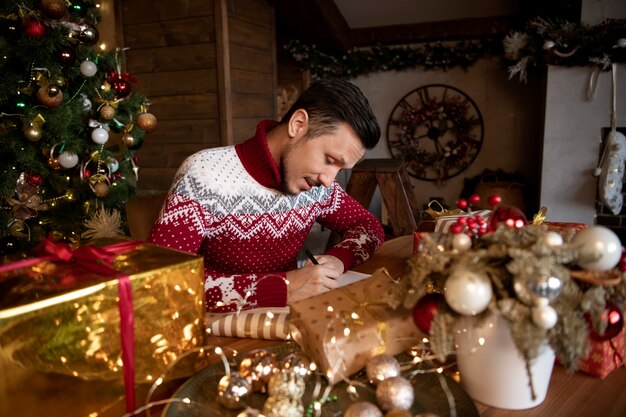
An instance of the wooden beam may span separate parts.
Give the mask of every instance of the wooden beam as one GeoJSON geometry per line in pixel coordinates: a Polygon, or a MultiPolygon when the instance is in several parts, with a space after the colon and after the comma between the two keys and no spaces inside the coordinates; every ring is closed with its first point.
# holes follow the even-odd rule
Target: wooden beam
{"type": "Polygon", "coordinates": [[[221,140],[222,146],[230,145],[234,144],[233,127],[232,92],[229,33],[227,0],[215,0],[215,19],[218,80],[218,100],[221,140]]]}
{"type": "Polygon", "coordinates": [[[511,16],[502,16],[498,17],[478,18],[433,22],[355,29],[351,30],[351,44],[355,47],[373,46],[378,44],[393,45],[398,45],[434,41],[473,39],[508,33],[515,26],[515,19],[511,16]]]}
{"type": "Polygon", "coordinates": [[[281,34],[280,38],[287,38],[296,39],[306,43],[314,43],[318,49],[331,53],[342,53],[351,48],[350,39],[350,29],[346,21],[333,1],[323,0],[296,1],[291,0],[267,0],[275,8],[278,27],[281,34]]]}

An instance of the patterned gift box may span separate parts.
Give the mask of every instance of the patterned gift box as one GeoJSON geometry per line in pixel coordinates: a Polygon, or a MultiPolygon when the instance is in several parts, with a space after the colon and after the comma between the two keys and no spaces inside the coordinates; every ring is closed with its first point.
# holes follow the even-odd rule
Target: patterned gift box
{"type": "Polygon", "coordinates": [[[376,354],[384,352],[393,355],[400,353],[412,346],[423,336],[415,326],[410,311],[403,308],[392,309],[380,301],[381,297],[394,282],[384,270],[379,270],[367,279],[294,303],[291,307],[291,324],[296,328],[291,330],[295,340],[309,356],[314,359],[318,367],[326,376],[332,385],[364,368],[368,360],[376,354]]]}
{"type": "Polygon", "coordinates": [[[484,209],[482,210],[476,210],[469,214],[465,214],[445,215],[437,217],[434,232],[441,232],[446,233],[453,224],[455,224],[460,217],[478,216],[482,217],[487,221],[491,215],[492,211],[484,209]]]}
{"type": "Polygon", "coordinates": [[[60,253],[68,255],[67,261],[51,260],[48,255],[3,266],[0,275],[0,354],[24,367],[38,371],[76,376],[85,380],[120,380],[123,373],[123,350],[134,352],[134,376],[137,383],[154,381],[182,352],[205,344],[203,266],[201,257],[145,243],[122,242],[111,245],[82,247],[96,253],[114,254],[110,267],[103,266],[103,260],[86,259],[84,263],[67,248],[51,242],[60,253]],[[121,315],[122,297],[120,289],[122,281],[130,290],[129,311],[121,315]],[[122,342],[122,330],[130,320],[132,339],[122,342]],[[104,274],[93,271],[112,270],[118,274],[104,274]],[[30,266],[16,267],[28,263],[34,263],[30,266]]]}
{"type": "Polygon", "coordinates": [[[587,357],[580,362],[579,370],[588,374],[604,379],[610,372],[623,366],[624,362],[623,358],[625,345],[624,340],[624,330],[622,329],[615,337],[609,340],[603,341],[590,340],[590,351],[587,357]]]}
{"type": "Polygon", "coordinates": [[[260,308],[248,310],[244,310],[236,313],[206,313],[206,319],[207,329],[210,334],[217,336],[236,337],[272,340],[283,340],[289,337],[290,310],[289,307],[280,308],[278,307],[271,308],[260,308]]]}

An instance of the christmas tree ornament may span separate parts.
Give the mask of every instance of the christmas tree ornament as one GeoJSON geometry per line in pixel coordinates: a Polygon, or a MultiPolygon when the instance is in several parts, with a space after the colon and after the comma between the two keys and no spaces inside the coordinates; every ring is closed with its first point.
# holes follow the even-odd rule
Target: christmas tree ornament
{"type": "Polygon", "coordinates": [[[304,378],[300,376],[292,370],[288,371],[282,370],[282,371],[271,374],[268,380],[267,391],[269,396],[280,397],[284,397],[294,399],[300,399],[304,394],[306,386],[305,383],[304,378]]]}
{"type": "Polygon", "coordinates": [[[347,407],[344,413],[344,417],[383,417],[382,411],[374,404],[370,402],[366,401],[360,401],[354,403],[347,407]]]}
{"type": "Polygon", "coordinates": [[[305,379],[310,376],[312,372],[311,368],[312,364],[308,356],[301,351],[297,351],[289,354],[282,359],[279,364],[280,369],[287,371],[292,371],[301,377],[305,379]]]}
{"type": "Polygon", "coordinates": [[[143,139],[133,134],[129,133],[124,133],[121,138],[121,141],[124,146],[128,149],[132,150],[136,150],[140,148],[143,142],[143,139]]]}
{"type": "Polygon", "coordinates": [[[399,408],[393,408],[385,413],[384,417],[414,417],[412,413],[408,410],[403,409],[399,408]]]}
{"type": "Polygon", "coordinates": [[[104,119],[106,120],[110,120],[114,118],[116,113],[116,111],[114,107],[108,104],[104,104],[104,105],[100,107],[99,112],[100,116],[104,119]]]}
{"type": "Polygon", "coordinates": [[[119,168],[119,164],[118,160],[112,157],[108,157],[106,160],[106,165],[109,171],[109,173],[113,174],[113,173],[117,172],[119,168]]]}
{"type": "Polygon", "coordinates": [[[59,75],[53,79],[50,80],[50,84],[58,86],[63,92],[67,89],[68,85],[67,79],[64,77],[59,75]]]}
{"type": "Polygon", "coordinates": [[[366,366],[366,374],[369,381],[375,385],[388,378],[398,376],[400,375],[400,365],[396,358],[388,354],[378,354],[369,359],[366,366]]]}
{"type": "Polygon", "coordinates": [[[557,324],[558,316],[554,308],[549,304],[549,299],[541,297],[537,299],[535,306],[532,309],[532,320],[534,324],[543,329],[547,330],[552,328],[557,324]]]}
{"type": "Polygon", "coordinates": [[[263,413],[266,417],[303,417],[304,413],[304,407],[301,400],[295,400],[297,399],[276,397],[271,396],[264,402],[263,413]]]}
{"type": "Polygon", "coordinates": [[[31,122],[24,126],[23,131],[25,138],[31,142],[37,142],[42,138],[43,134],[43,132],[40,125],[36,123],[31,122]]]}
{"type": "Polygon", "coordinates": [[[247,353],[240,362],[239,369],[239,374],[250,382],[253,391],[264,392],[266,391],[268,381],[271,375],[278,372],[278,362],[275,354],[263,349],[256,349],[247,353]]]}
{"type": "Polygon", "coordinates": [[[152,132],[156,127],[157,123],[157,119],[153,114],[149,113],[141,113],[135,122],[135,124],[146,132],[152,132]]]}
{"type": "Polygon", "coordinates": [[[241,409],[245,407],[245,402],[252,391],[247,379],[236,373],[232,373],[223,376],[218,383],[217,392],[218,403],[228,409],[233,410],[241,409]]]}
{"type": "Polygon", "coordinates": [[[445,281],[444,296],[447,303],[453,310],[462,315],[475,315],[480,313],[486,309],[492,298],[493,292],[490,279],[482,273],[472,271],[463,267],[456,267],[445,281]]]}
{"type": "Polygon", "coordinates": [[[33,187],[38,187],[42,185],[44,180],[42,175],[38,174],[34,174],[30,173],[32,174],[25,174],[24,177],[26,182],[30,185],[35,186],[33,187]]]}
{"type": "Polygon", "coordinates": [[[53,19],[60,19],[66,15],[67,9],[66,5],[65,0],[42,0],[40,6],[45,15],[53,19]]]}
{"type": "Polygon", "coordinates": [[[396,376],[385,379],[378,384],[376,390],[376,397],[378,405],[384,412],[395,408],[406,409],[406,410],[410,409],[413,404],[415,395],[413,386],[407,379],[401,376],[396,376]]]}
{"type": "Polygon", "coordinates": [[[108,210],[103,207],[93,213],[84,223],[85,231],[81,234],[81,238],[85,239],[114,238],[125,235],[122,226],[121,213],[117,210],[108,210]]]}
{"type": "Polygon", "coordinates": [[[99,39],[99,33],[96,27],[84,23],[79,26],[79,31],[77,37],[79,41],[89,46],[95,45],[99,39]]]}
{"type": "Polygon", "coordinates": [[[602,314],[602,318],[606,321],[606,327],[604,333],[602,334],[592,328],[590,332],[590,336],[593,340],[600,341],[604,341],[612,339],[617,336],[624,326],[623,313],[616,304],[607,301],[605,310],[602,314]]]}
{"type": "Polygon", "coordinates": [[[118,78],[110,82],[112,89],[116,92],[116,96],[122,98],[127,97],[131,92],[131,87],[130,82],[122,78],[118,78]]]}
{"type": "Polygon", "coordinates": [[[91,188],[95,195],[100,198],[104,198],[109,192],[110,186],[108,178],[102,174],[96,174],[90,176],[88,180],[91,188]]]}
{"type": "Polygon", "coordinates": [[[608,271],[616,267],[620,260],[622,252],[622,246],[619,237],[610,229],[604,226],[599,225],[595,225],[577,232],[572,241],[573,245],[578,245],[582,254],[591,258],[593,260],[585,261],[579,261],[578,264],[581,268],[594,271],[608,271]]]}
{"type": "Polygon", "coordinates": [[[543,242],[547,245],[553,247],[562,246],[564,242],[562,235],[560,233],[553,231],[548,231],[542,238],[542,242],[543,242]]]}
{"type": "Polygon", "coordinates": [[[64,47],[56,52],[56,59],[62,66],[69,67],[73,66],[76,61],[76,55],[75,51],[71,48],[66,48],[64,47]]]}
{"type": "Polygon", "coordinates": [[[42,38],[46,32],[46,26],[38,20],[34,19],[25,24],[24,33],[29,37],[35,39],[42,38]]]}
{"type": "Polygon", "coordinates": [[[51,169],[55,171],[58,171],[62,169],[62,167],[57,157],[51,156],[48,159],[48,164],[51,169]]]}
{"type": "Polygon", "coordinates": [[[102,145],[106,143],[109,139],[109,135],[108,130],[102,127],[97,127],[92,131],[91,136],[92,141],[97,144],[102,145]]]}
{"type": "Polygon", "coordinates": [[[460,251],[466,251],[471,248],[472,244],[472,242],[471,237],[466,234],[462,233],[458,233],[453,236],[452,241],[452,247],[457,250],[460,251]]]}
{"type": "Polygon", "coordinates": [[[37,100],[43,105],[49,108],[55,108],[61,105],[63,100],[63,94],[58,86],[53,86],[49,85],[44,87],[40,87],[37,91],[37,100]]]}
{"type": "Polygon", "coordinates": [[[80,67],[79,69],[81,74],[87,78],[92,77],[97,73],[97,65],[93,62],[88,60],[84,60],[86,61],[81,62],[80,67]]]}
{"type": "Polygon", "coordinates": [[[74,153],[66,151],[62,151],[58,158],[58,163],[64,168],[69,169],[75,167],[78,163],[78,156],[74,153]]]}
{"type": "Polygon", "coordinates": [[[430,329],[434,314],[438,311],[445,301],[444,296],[440,293],[428,293],[420,298],[412,310],[412,314],[413,320],[418,329],[419,329],[426,334],[430,334],[430,329]]]}

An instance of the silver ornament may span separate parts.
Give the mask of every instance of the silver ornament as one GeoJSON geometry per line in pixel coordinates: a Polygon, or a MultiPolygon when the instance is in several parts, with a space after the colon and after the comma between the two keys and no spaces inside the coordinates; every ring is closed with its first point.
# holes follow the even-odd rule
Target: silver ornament
{"type": "Polygon", "coordinates": [[[561,291],[562,287],[562,282],[560,278],[552,276],[542,275],[530,277],[528,276],[515,276],[513,285],[515,293],[522,302],[528,305],[532,305],[540,298],[546,298],[551,301],[557,298],[561,291]]]}
{"type": "Polygon", "coordinates": [[[312,374],[311,367],[311,361],[307,355],[300,351],[289,354],[281,360],[279,365],[281,369],[286,370],[284,371],[293,370],[297,374],[302,377],[307,377],[312,374]]]}
{"type": "Polygon", "coordinates": [[[250,384],[247,379],[236,373],[230,373],[232,374],[222,376],[218,384],[218,403],[225,407],[232,410],[240,409],[245,407],[245,401],[250,393],[252,392],[250,384]]]}
{"type": "Polygon", "coordinates": [[[270,376],[278,371],[278,362],[275,354],[263,349],[256,349],[247,353],[240,362],[239,369],[239,374],[248,380],[251,384],[253,391],[264,392],[265,393],[270,376]]]}
{"type": "Polygon", "coordinates": [[[267,391],[270,396],[285,397],[295,399],[301,399],[305,391],[305,380],[295,372],[291,370],[289,371],[283,370],[283,371],[270,375],[268,382],[268,387],[267,391]]]}
{"type": "Polygon", "coordinates": [[[370,402],[365,401],[361,401],[352,404],[348,406],[344,413],[344,417],[383,417],[383,413],[377,406],[370,402]]]}
{"type": "Polygon", "coordinates": [[[293,399],[270,396],[265,402],[263,409],[263,414],[267,417],[302,417],[304,414],[304,407],[302,401],[293,399]]]}
{"type": "Polygon", "coordinates": [[[400,364],[393,356],[386,354],[381,354],[371,357],[366,366],[366,370],[367,376],[370,382],[377,384],[384,379],[400,375],[400,364]]]}
{"type": "Polygon", "coordinates": [[[376,396],[378,404],[382,410],[387,411],[395,408],[410,409],[414,401],[414,389],[411,383],[405,378],[401,376],[386,378],[378,384],[376,391],[376,396]]]}

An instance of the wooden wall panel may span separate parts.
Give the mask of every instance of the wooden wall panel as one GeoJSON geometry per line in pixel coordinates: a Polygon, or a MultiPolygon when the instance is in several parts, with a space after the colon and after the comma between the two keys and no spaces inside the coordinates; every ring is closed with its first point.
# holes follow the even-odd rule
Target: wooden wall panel
{"type": "Polygon", "coordinates": [[[193,17],[212,15],[214,9],[213,0],[120,0],[122,4],[122,12],[124,25],[127,26],[145,23],[151,23],[193,17]]]}
{"type": "Polygon", "coordinates": [[[133,49],[159,46],[163,47],[167,46],[184,45],[209,42],[215,42],[215,29],[213,16],[205,16],[207,17],[190,18],[172,21],[159,22],[140,24],[128,26],[125,32],[125,38],[126,46],[133,49]]]}
{"type": "Polygon", "coordinates": [[[153,132],[145,136],[145,142],[162,144],[195,143],[202,143],[209,147],[220,146],[219,129],[219,120],[206,118],[204,119],[197,119],[192,123],[182,123],[178,120],[159,120],[157,129],[153,132]]]}
{"type": "Polygon", "coordinates": [[[216,68],[216,54],[215,45],[210,43],[201,43],[198,44],[168,47],[136,49],[131,50],[126,54],[126,58],[127,67],[137,73],[143,73],[195,69],[216,68]]]}
{"type": "Polygon", "coordinates": [[[163,71],[143,74],[137,88],[143,94],[149,97],[158,96],[188,94],[217,93],[217,80],[216,69],[212,68],[203,69],[176,71],[163,71]]]}

